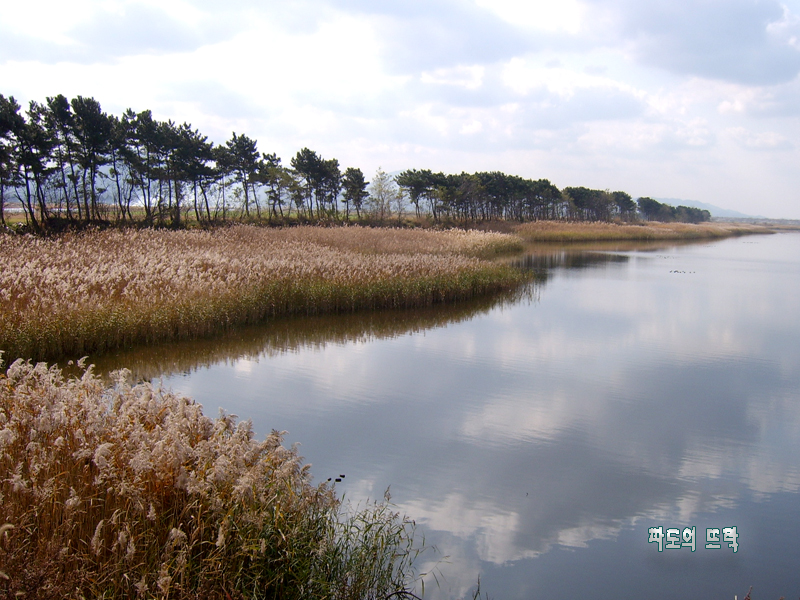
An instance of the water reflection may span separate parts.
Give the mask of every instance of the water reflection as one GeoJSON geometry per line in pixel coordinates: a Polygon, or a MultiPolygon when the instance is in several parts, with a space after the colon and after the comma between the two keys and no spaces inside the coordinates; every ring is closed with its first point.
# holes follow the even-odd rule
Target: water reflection
{"type": "Polygon", "coordinates": [[[248,339],[205,343],[141,367],[142,372],[173,372],[164,382],[198,399],[210,412],[218,406],[252,419],[257,430],[289,429],[289,441],[299,441],[318,478],[348,473],[338,488],[350,498],[378,497],[390,483],[397,503],[425,527],[426,536],[450,556],[442,588],[426,595],[458,598],[480,575],[485,589],[499,598],[562,597],[731,597],[754,585],[759,598],[800,593],[798,491],[800,487],[800,317],[800,235],[784,234],[686,246],[538,252],[519,261],[528,268],[549,273],[536,302],[488,301],[418,313],[377,313],[272,324],[248,339]],[[648,526],[682,527],[739,527],[740,550],[658,552],[646,542],[648,526]]]}
{"type": "Polygon", "coordinates": [[[592,250],[560,249],[556,250],[551,248],[533,252],[528,252],[523,256],[509,260],[512,265],[522,269],[545,275],[553,269],[559,268],[564,269],[584,269],[608,263],[626,263],[630,258],[624,254],[614,254],[592,250]]]}
{"type": "Polygon", "coordinates": [[[522,288],[511,292],[454,304],[440,305],[413,310],[395,310],[369,311],[336,315],[304,316],[277,319],[256,325],[238,328],[213,338],[178,342],[153,346],[140,347],[88,357],[88,363],[95,365],[95,371],[103,375],[120,368],[130,369],[135,380],[151,380],[180,373],[185,374],[217,364],[240,364],[240,369],[246,369],[246,363],[286,353],[296,353],[304,349],[321,349],[330,344],[366,343],[370,341],[385,338],[389,339],[470,320],[493,309],[519,302],[536,302],[547,275],[543,274],[522,288]]]}
{"type": "Polygon", "coordinates": [[[178,373],[186,373],[220,363],[233,363],[241,359],[256,360],[287,352],[296,352],[303,348],[322,348],[327,344],[353,343],[400,336],[470,320],[491,310],[519,302],[536,302],[552,269],[580,269],[611,263],[626,263],[630,257],[619,252],[626,250],[653,251],[665,248],[663,242],[607,242],[593,245],[576,245],[567,250],[551,245],[531,245],[523,255],[504,258],[510,265],[536,273],[531,284],[514,292],[447,305],[441,305],[414,310],[369,311],[350,314],[283,318],[257,325],[239,328],[211,338],[132,348],[88,357],[88,363],[94,364],[97,372],[106,373],[119,368],[129,368],[136,379],[149,380],[178,373]]]}

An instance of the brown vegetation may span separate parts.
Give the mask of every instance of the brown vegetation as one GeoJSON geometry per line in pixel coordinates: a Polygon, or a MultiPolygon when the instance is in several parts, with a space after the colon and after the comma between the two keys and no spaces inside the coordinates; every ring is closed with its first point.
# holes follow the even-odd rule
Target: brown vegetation
{"type": "Polygon", "coordinates": [[[420,549],[414,546],[413,523],[393,512],[387,503],[374,503],[359,510],[344,511],[329,486],[312,486],[309,472],[294,448],[285,448],[277,431],[258,443],[249,424],[224,413],[214,420],[203,415],[201,405],[144,383],[131,387],[125,371],[117,372],[115,387],[107,388],[87,369],[82,376],[65,380],[57,368],[16,361],[0,379],[0,597],[49,599],[86,598],[229,598],[373,598],[394,596],[415,581],[412,561],[420,549]]]}
{"type": "Polygon", "coordinates": [[[519,241],[511,236],[482,232],[373,229],[359,227],[268,229],[245,225],[209,231],[125,230],[88,231],[51,238],[0,235],[0,251],[6,266],[0,273],[0,347],[9,359],[72,357],[137,344],[205,336],[242,324],[280,315],[349,312],[361,309],[417,307],[464,299],[517,286],[524,276],[512,268],[476,258],[521,247],[519,241]]]}
{"type": "Polygon", "coordinates": [[[592,223],[556,221],[536,221],[516,225],[509,229],[528,242],[553,242],[564,243],[590,241],[635,240],[647,241],[716,239],[754,233],[769,233],[770,229],[753,225],[722,223],[704,223],[700,224],[643,222],[635,224],[620,224],[608,222],[596,222],[592,223]]]}

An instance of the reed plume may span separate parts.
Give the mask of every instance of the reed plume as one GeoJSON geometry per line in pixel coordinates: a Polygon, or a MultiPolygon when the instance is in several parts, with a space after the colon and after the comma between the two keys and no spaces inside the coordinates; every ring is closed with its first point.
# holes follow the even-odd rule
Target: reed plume
{"type": "Polygon", "coordinates": [[[0,235],[0,251],[7,267],[0,271],[0,346],[8,358],[73,358],[114,348],[212,335],[234,326],[285,315],[350,312],[361,309],[415,307],[465,299],[515,287],[524,277],[513,269],[478,258],[519,246],[519,242],[510,235],[477,232],[305,227],[282,230],[238,226],[212,231],[122,230],[94,231],[49,238],[0,235]]]}
{"type": "Polygon", "coordinates": [[[48,598],[376,598],[407,589],[415,580],[413,560],[420,549],[413,540],[413,523],[393,511],[387,502],[377,502],[355,511],[345,511],[330,486],[311,484],[311,474],[295,449],[282,446],[282,433],[274,431],[262,441],[256,441],[250,423],[223,413],[211,420],[195,402],[146,383],[131,386],[126,371],[116,372],[114,385],[108,388],[87,368],[80,377],[65,379],[59,369],[17,360],[0,379],[0,543],[0,596],[48,598]]]}

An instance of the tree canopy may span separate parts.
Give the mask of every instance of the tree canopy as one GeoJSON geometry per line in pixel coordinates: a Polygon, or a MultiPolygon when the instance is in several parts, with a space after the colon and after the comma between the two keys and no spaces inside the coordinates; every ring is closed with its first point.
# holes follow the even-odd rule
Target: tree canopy
{"type": "Polygon", "coordinates": [[[156,120],[150,110],[138,112],[128,109],[120,117],[105,113],[96,99],[79,96],[69,101],[63,94],[47,98],[44,103],[31,102],[25,112],[14,98],[0,95],[0,225],[6,226],[6,210],[12,204],[24,213],[27,224],[36,231],[57,223],[87,223],[136,220],[146,225],[181,227],[189,214],[200,224],[233,218],[284,222],[286,218],[320,221],[384,220],[391,215],[401,217],[410,203],[417,218],[466,222],[500,219],[520,221],[547,219],[631,221],[636,219],[697,222],[711,219],[708,211],[683,206],[673,207],[645,197],[635,202],[627,192],[574,187],[559,189],[547,179],[527,179],[497,171],[453,174],[408,168],[393,177],[379,169],[370,184],[359,167],[342,168],[337,158],[325,158],[305,146],[284,166],[277,155],[259,152],[257,140],[236,132],[223,144],[216,145],[190,124],[156,120]]]}

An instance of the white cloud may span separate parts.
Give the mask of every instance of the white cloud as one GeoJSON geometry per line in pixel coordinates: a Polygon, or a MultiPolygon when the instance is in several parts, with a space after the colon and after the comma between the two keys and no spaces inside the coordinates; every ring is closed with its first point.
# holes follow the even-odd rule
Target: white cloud
{"type": "Polygon", "coordinates": [[[481,560],[499,564],[534,556],[538,553],[520,547],[514,541],[520,526],[520,516],[513,512],[504,511],[497,506],[486,502],[475,502],[457,493],[450,493],[440,500],[435,502],[417,500],[404,503],[400,508],[430,528],[446,532],[463,539],[472,539],[481,560]]]}
{"type": "Polygon", "coordinates": [[[563,31],[574,34],[580,32],[584,12],[581,4],[576,0],[562,0],[558,2],[554,2],[547,0],[475,0],[477,5],[489,10],[511,24],[528,28],[549,31],[563,31]]]}
{"type": "Polygon", "coordinates": [[[800,217],[795,171],[800,152],[790,141],[800,136],[800,49],[800,19],[796,4],[749,0],[655,3],[620,0],[519,1],[431,0],[427,2],[302,0],[286,4],[242,1],[221,5],[203,0],[170,1],[86,0],[69,4],[38,0],[28,3],[0,0],[0,78],[4,93],[25,102],[57,94],[95,96],[108,111],[152,109],[157,117],[189,122],[219,144],[235,130],[259,139],[259,148],[289,157],[304,145],[364,170],[422,168],[450,171],[498,169],[528,177],[547,177],[559,185],[590,185],[639,192],[639,186],[658,190],[662,197],[703,196],[744,212],[800,217]],[[764,199],[753,193],[762,183],[757,169],[769,171],[769,212],[757,207],[764,199]],[[782,151],[786,161],[753,164],[754,149],[782,151]]]}
{"type": "Polygon", "coordinates": [[[483,83],[483,79],[485,72],[485,68],[480,65],[475,65],[471,66],[459,66],[451,68],[447,68],[437,69],[431,72],[423,71],[420,78],[423,83],[429,83],[459,86],[470,90],[479,88],[483,83]]]}
{"type": "Polygon", "coordinates": [[[86,20],[88,15],[93,14],[96,4],[89,0],[77,0],[73,2],[54,2],[50,0],[32,0],[28,2],[16,2],[5,0],[0,3],[0,7],[6,27],[12,23],[15,31],[19,34],[33,37],[40,40],[46,40],[61,44],[70,44],[74,42],[68,34],[73,27],[86,20]]]}
{"type": "Polygon", "coordinates": [[[782,42],[800,51],[800,17],[792,12],[788,6],[782,4],[783,13],[782,18],[769,24],[767,27],[768,34],[774,37],[779,43],[782,42]]]}
{"type": "Polygon", "coordinates": [[[747,149],[756,150],[792,150],[793,144],[783,135],[773,131],[758,132],[753,132],[741,127],[726,129],[726,133],[730,135],[734,140],[747,149]]]}

